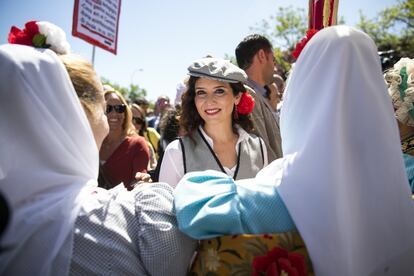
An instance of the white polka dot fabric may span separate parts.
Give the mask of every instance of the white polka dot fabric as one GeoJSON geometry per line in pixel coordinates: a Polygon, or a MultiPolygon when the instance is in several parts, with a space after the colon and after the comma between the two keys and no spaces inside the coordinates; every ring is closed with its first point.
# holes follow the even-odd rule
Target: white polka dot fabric
{"type": "Polygon", "coordinates": [[[196,246],[196,241],[189,238],[178,230],[175,216],[173,212],[173,202],[172,189],[169,185],[160,183],[144,184],[129,192],[119,185],[113,189],[108,191],[99,189],[91,201],[84,203],[75,224],[74,235],[74,243],[70,274],[75,275],[185,275],[189,265],[196,246]]]}

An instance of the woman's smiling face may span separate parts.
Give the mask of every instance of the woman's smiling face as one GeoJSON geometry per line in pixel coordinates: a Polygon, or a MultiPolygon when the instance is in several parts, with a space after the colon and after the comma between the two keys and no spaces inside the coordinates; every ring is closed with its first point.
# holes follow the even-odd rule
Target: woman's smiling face
{"type": "Polygon", "coordinates": [[[233,108],[239,103],[241,94],[234,96],[233,91],[229,83],[205,78],[199,78],[195,83],[195,96],[194,100],[197,111],[206,124],[227,122],[231,124],[233,108]]]}
{"type": "MultiPolygon", "coordinates": [[[[125,118],[125,111],[121,113],[117,112],[113,107],[106,115],[107,117],[109,126],[111,131],[118,129],[122,129],[125,118]]],[[[108,93],[110,94],[106,94],[106,102],[107,106],[118,106],[123,105],[122,101],[119,98],[115,93],[108,93]]]]}

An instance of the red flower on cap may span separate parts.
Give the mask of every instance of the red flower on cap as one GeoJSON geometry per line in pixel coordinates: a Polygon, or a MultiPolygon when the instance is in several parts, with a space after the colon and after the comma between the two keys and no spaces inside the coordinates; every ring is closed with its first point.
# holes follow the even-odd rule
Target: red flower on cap
{"type": "Polygon", "coordinates": [[[308,42],[318,31],[319,30],[313,29],[309,29],[306,33],[305,37],[301,39],[301,41],[297,43],[295,48],[292,52],[292,56],[296,59],[298,58],[301,52],[308,42]]]}
{"type": "Polygon", "coordinates": [[[40,34],[38,25],[37,25],[36,21],[30,21],[25,24],[25,28],[22,30],[13,25],[8,36],[8,42],[12,44],[18,44],[30,46],[33,46],[34,44],[33,40],[36,35],[40,34]]]}
{"type": "Polygon", "coordinates": [[[239,103],[237,106],[237,113],[242,115],[246,115],[252,112],[255,104],[254,100],[252,96],[246,92],[243,92],[239,103]]]}

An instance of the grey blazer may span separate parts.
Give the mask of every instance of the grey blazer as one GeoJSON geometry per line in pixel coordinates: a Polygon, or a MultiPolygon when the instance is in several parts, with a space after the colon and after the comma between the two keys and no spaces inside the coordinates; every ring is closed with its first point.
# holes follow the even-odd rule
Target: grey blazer
{"type": "Polygon", "coordinates": [[[279,124],[275,118],[273,114],[270,106],[266,99],[259,93],[257,93],[250,87],[246,86],[248,91],[255,101],[255,105],[252,114],[252,118],[254,125],[254,129],[252,132],[263,139],[266,145],[268,154],[268,161],[269,163],[278,158],[282,157],[282,151],[280,131],[279,124]]]}

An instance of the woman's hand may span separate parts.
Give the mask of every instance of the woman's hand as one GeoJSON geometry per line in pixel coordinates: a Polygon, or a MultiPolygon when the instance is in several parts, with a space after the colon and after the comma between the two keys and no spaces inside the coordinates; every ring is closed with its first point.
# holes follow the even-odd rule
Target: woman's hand
{"type": "Polygon", "coordinates": [[[145,183],[152,183],[152,181],[151,176],[147,173],[137,172],[135,175],[135,181],[132,181],[131,185],[130,183],[131,189],[133,189],[139,185],[145,183]]]}
{"type": "Polygon", "coordinates": [[[145,183],[151,183],[152,181],[151,176],[147,173],[138,172],[135,174],[135,178],[138,184],[145,183]]]}

